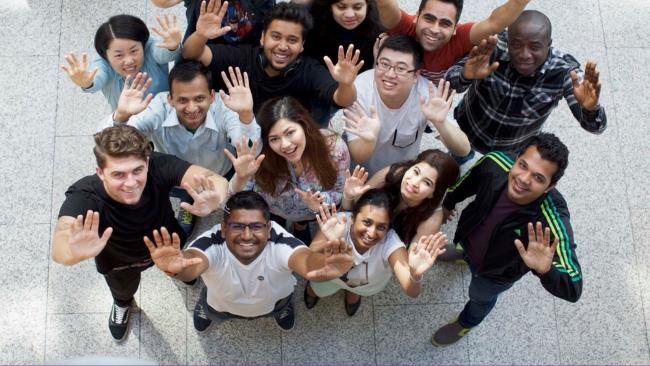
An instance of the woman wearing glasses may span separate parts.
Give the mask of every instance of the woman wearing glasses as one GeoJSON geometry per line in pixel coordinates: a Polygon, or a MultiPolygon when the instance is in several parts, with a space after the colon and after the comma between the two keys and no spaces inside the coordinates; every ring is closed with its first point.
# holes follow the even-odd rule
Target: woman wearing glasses
{"type": "Polygon", "coordinates": [[[294,222],[295,236],[307,244],[311,242],[308,221],[312,221],[321,203],[338,204],[342,201],[343,187],[350,162],[347,146],[337,134],[329,130],[319,128],[306,109],[292,97],[278,97],[264,103],[255,117],[260,125],[263,144],[261,155],[255,159],[256,141],[251,148],[244,143],[237,143],[237,158],[227,151],[236,172],[229,184],[229,194],[251,189],[261,194],[269,204],[273,220],[282,224],[287,220],[294,222]]]}
{"type": "Polygon", "coordinates": [[[346,109],[344,118],[347,143],[353,161],[352,166],[361,165],[372,176],[380,170],[394,163],[415,158],[419,154],[422,137],[427,127],[454,154],[461,157],[467,156],[471,150],[468,138],[448,113],[456,92],[449,89],[449,83],[445,84],[441,81],[437,89],[420,74],[423,53],[420,45],[410,36],[396,34],[387,38],[379,48],[375,69],[367,71],[357,77],[354,83],[357,90],[357,101],[354,106],[346,109]]]}

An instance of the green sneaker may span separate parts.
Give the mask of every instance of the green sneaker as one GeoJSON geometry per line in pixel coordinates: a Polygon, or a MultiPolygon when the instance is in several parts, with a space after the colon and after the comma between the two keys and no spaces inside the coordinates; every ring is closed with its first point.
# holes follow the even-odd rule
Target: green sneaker
{"type": "Polygon", "coordinates": [[[436,346],[442,347],[451,345],[455,343],[464,337],[472,328],[463,328],[459,323],[457,317],[448,324],[440,328],[432,335],[431,339],[431,343],[436,346]]]}

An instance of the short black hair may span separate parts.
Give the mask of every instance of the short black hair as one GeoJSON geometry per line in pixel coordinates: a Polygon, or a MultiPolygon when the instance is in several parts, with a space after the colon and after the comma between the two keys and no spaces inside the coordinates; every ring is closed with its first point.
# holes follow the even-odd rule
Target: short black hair
{"type": "Polygon", "coordinates": [[[413,37],[398,33],[390,36],[383,42],[378,51],[377,58],[381,55],[382,51],[386,48],[396,51],[413,55],[413,60],[414,68],[416,71],[422,68],[423,60],[423,51],[422,47],[413,37]]]}
{"type": "Polygon", "coordinates": [[[235,194],[228,199],[223,209],[224,212],[223,216],[223,220],[227,222],[230,217],[232,211],[240,209],[245,210],[257,210],[262,211],[264,217],[267,222],[270,220],[270,213],[268,204],[260,194],[250,190],[245,190],[235,194]]]}
{"type": "Polygon", "coordinates": [[[263,21],[263,31],[266,32],[273,20],[281,20],[299,24],[303,26],[302,35],[303,42],[306,38],[308,33],[313,27],[313,19],[309,12],[299,5],[288,2],[279,2],[270,9],[266,14],[263,21]]]}
{"type": "Polygon", "coordinates": [[[524,10],[520,15],[508,28],[511,30],[515,28],[524,23],[532,23],[539,26],[544,30],[547,31],[549,39],[553,38],[552,37],[552,25],[550,19],[543,13],[539,11],[535,10],[524,10]]]}
{"type": "Polygon", "coordinates": [[[118,38],[130,39],[131,40],[141,42],[143,50],[150,36],[149,31],[145,23],[139,18],[131,15],[121,14],[109,18],[109,20],[101,25],[96,32],[94,45],[98,54],[105,59],[107,58],[106,53],[112,40],[118,38]]]}
{"type": "Polygon", "coordinates": [[[423,11],[428,1],[437,1],[445,3],[450,3],[454,5],[456,9],[456,17],[455,21],[456,25],[458,24],[463,8],[464,2],[464,0],[421,0],[418,11],[418,17],[422,15],[422,11],[423,11]]]}
{"type": "Polygon", "coordinates": [[[557,165],[557,170],[551,179],[550,185],[557,183],[562,176],[563,176],[568,165],[569,151],[565,144],[560,141],[558,137],[551,133],[541,133],[528,141],[521,151],[520,155],[524,154],[528,148],[535,146],[542,159],[549,161],[557,165]]]}
{"type": "Polygon", "coordinates": [[[368,205],[371,205],[385,208],[388,213],[388,219],[389,223],[392,222],[393,216],[393,204],[390,196],[385,190],[381,189],[374,188],[369,190],[362,195],[361,196],[354,205],[354,207],[351,216],[352,219],[356,219],[357,214],[359,213],[362,208],[368,205]]]}
{"type": "Polygon", "coordinates": [[[172,94],[172,85],[173,81],[184,83],[188,83],[200,76],[202,76],[206,79],[208,90],[210,91],[212,87],[212,78],[210,70],[199,61],[193,60],[183,60],[176,63],[169,73],[168,77],[168,81],[170,94],[172,94]]]}

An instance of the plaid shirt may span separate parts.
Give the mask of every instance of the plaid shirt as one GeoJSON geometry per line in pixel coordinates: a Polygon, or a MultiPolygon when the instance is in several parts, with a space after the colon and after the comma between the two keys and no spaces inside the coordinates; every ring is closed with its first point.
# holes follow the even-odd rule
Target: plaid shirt
{"type": "Polygon", "coordinates": [[[467,56],[456,63],[446,74],[446,80],[450,81],[451,87],[459,92],[468,90],[455,110],[455,116],[460,127],[467,135],[474,149],[484,154],[490,151],[497,150],[511,153],[518,152],[528,140],[539,133],[544,122],[564,96],[572,113],[584,130],[598,135],[606,129],[607,121],[605,110],[600,106],[593,112],[587,111],[576,101],[569,72],[575,70],[581,83],[584,75],[577,60],[572,55],[564,54],[551,47],[547,59],[543,65],[530,76],[520,75],[509,61],[507,45],[508,34],[506,30],[498,35],[498,44],[491,56],[490,62],[499,61],[499,68],[487,77],[468,84],[460,82],[460,74],[467,60],[467,56]]]}

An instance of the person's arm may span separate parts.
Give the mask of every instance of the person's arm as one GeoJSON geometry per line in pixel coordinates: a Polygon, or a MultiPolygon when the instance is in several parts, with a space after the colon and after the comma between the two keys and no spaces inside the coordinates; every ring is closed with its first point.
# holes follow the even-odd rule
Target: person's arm
{"type": "Polygon", "coordinates": [[[585,67],[584,74],[581,69],[572,70],[565,78],[563,88],[563,95],[572,113],[583,129],[594,134],[600,134],[605,131],[607,124],[607,118],[604,107],[600,106],[599,101],[601,86],[599,79],[599,72],[596,68],[596,62],[588,61],[585,67]]]}
{"type": "Polygon", "coordinates": [[[483,39],[486,39],[487,37],[501,32],[517,19],[530,1],[531,0],[510,0],[505,4],[500,6],[493,11],[489,17],[473,25],[470,31],[470,40],[473,45],[479,45],[483,39]]]}
{"type": "Polygon", "coordinates": [[[169,8],[174,6],[184,1],[185,0],[151,0],[151,1],[156,7],[163,8],[169,8]]]}
{"type": "Polygon", "coordinates": [[[380,16],[380,20],[382,24],[386,30],[391,30],[396,27],[399,23],[401,19],[401,11],[397,0],[377,0],[377,6],[380,16]]]}
{"type": "Polygon", "coordinates": [[[173,23],[170,22],[169,16],[165,13],[164,15],[165,21],[164,23],[158,16],[156,19],[161,28],[152,27],[150,28],[164,40],[158,43],[153,44],[153,39],[150,39],[147,43],[147,53],[150,53],[156,63],[167,66],[166,65],[180,56],[182,52],[182,34],[177,22],[177,16],[173,14],[173,23]]]}
{"type": "Polygon", "coordinates": [[[184,281],[190,281],[195,279],[207,270],[209,266],[209,262],[206,256],[198,250],[187,250],[181,253],[180,246],[180,237],[174,232],[171,236],[166,228],[162,227],[160,231],[156,230],[153,231],[153,243],[146,235],[143,239],[150,252],[153,261],[159,269],[169,276],[184,281]]]}
{"type": "Polygon", "coordinates": [[[440,230],[441,224],[442,226],[443,213],[442,209],[438,210],[426,220],[420,223],[416,232],[415,236],[411,239],[411,243],[406,245],[409,247],[417,243],[422,237],[426,237],[437,234],[440,230]]]}
{"type": "Polygon", "coordinates": [[[327,241],[324,248],[324,253],[316,253],[307,248],[302,248],[294,251],[289,259],[288,265],[291,270],[308,280],[316,282],[322,282],[337,278],[348,272],[351,268],[353,264],[353,255],[352,246],[346,244],[345,239],[341,238],[332,242],[327,241]]]}
{"type": "Polygon", "coordinates": [[[408,250],[402,246],[393,251],[388,258],[389,263],[393,269],[397,279],[405,293],[410,297],[414,298],[418,297],[421,292],[423,279],[424,274],[430,269],[438,255],[442,254],[445,250],[443,248],[446,243],[446,236],[441,233],[434,235],[423,237],[408,250]]]}
{"type": "Polygon", "coordinates": [[[84,260],[97,256],[104,248],[112,232],[112,228],[106,228],[101,238],[98,233],[99,225],[99,213],[89,210],[84,218],[81,214],[76,218],[69,216],[61,216],[58,221],[55,230],[52,241],[51,256],[55,262],[68,266],[74,265],[84,260]]]}
{"type": "Polygon", "coordinates": [[[360,57],[360,50],[354,51],[354,46],[350,45],[344,54],[343,46],[339,46],[338,57],[338,61],[335,66],[328,56],[323,57],[333,79],[340,84],[334,93],[333,100],[338,106],[343,107],[351,106],[357,100],[357,91],[354,82],[359,71],[364,64],[363,60],[359,61],[360,57]]]}
{"type": "Polygon", "coordinates": [[[222,202],[227,199],[228,181],[215,173],[205,168],[195,165],[191,165],[184,174],[180,186],[183,187],[194,200],[192,205],[186,202],[180,203],[182,208],[197,216],[204,217],[219,208],[222,202]]]}
{"type": "Polygon", "coordinates": [[[248,136],[250,144],[254,140],[258,140],[260,136],[261,131],[255,120],[253,112],[253,97],[249,85],[248,76],[247,72],[241,73],[239,67],[234,68],[230,67],[228,69],[232,82],[228,78],[225,72],[221,72],[222,77],[228,90],[228,96],[222,89],[219,92],[220,97],[226,109],[223,115],[229,140],[233,143],[240,140],[242,136],[248,136]]]}
{"type": "Polygon", "coordinates": [[[461,177],[457,183],[448,189],[442,204],[443,212],[443,216],[442,221],[445,223],[454,209],[457,203],[461,202],[467,198],[473,196],[477,193],[481,177],[481,170],[483,165],[494,159],[499,160],[501,152],[491,152],[487,154],[472,167],[461,177]]]}
{"type": "Polygon", "coordinates": [[[236,159],[229,150],[224,149],[224,152],[231,161],[235,172],[229,183],[229,192],[232,190],[233,194],[249,188],[249,183],[260,166],[265,156],[264,154],[255,157],[259,140],[255,140],[249,149],[246,139],[243,135],[240,141],[236,141],[235,146],[237,155],[236,159]]]}
{"type": "Polygon", "coordinates": [[[131,76],[126,77],[123,89],[119,97],[116,110],[104,121],[102,128],[105,128],[126,123],[138,129],[148,135],[165,120],[167,114],[163,103],[167,93],[162,93],[158,94],[152,103],[153,94],[149,94],[144,98],[147,88],[151,85],[152,79],[147,79],[147,73],[139,73],[130,84],[131,76]]]}
{"type": "Polygon", "coordinates": [[[230,31],[231,26],[221,27],[221,22],[224,16],[228,6],[227,0],[219,7],[215,5],[219,1],[210,1],[206,8],[204,0],[201,6],[200,13],[196,26],[196,31],[186,39],[183,48],[182,54],[185,59],[199,60],[206,66],[210,65],[213,56],[210,48],[206,45],[208,40],[217,38],[230,31]]]}
{"type": "Polygon", "coordinates": [[[341,203],[341,208],[346,211],[352,211],[356,200],[364,193],[372,187],[368,184],[365,184],[368,178],[368,174],[365,169],[357,165],[351,175],[348,169],[346,173],[346,178],[343,190],[343,199],[341,203]]]}

